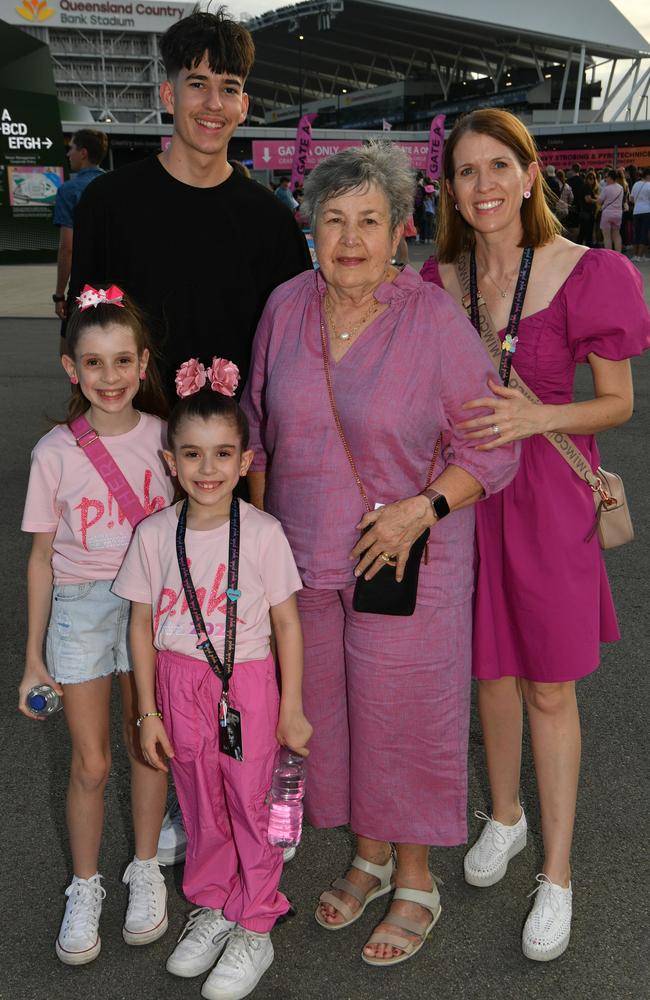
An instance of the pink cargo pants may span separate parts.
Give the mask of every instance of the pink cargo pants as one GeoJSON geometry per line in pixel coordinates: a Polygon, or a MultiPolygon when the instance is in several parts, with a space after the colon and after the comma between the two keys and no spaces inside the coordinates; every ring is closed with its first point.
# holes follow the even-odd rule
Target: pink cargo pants
{"type": "Polygon", "coordinates": [[[217,706],[221,695],[221,683],[205,661],[170,652],[158,652],[156,668],[156,700],[175,753],[171,766],[188,839],[183,884],[185,897],[198,906],[223,909],[225,917],[254,932],[269,932],[278,917],[289,910],[287,898],[277,890],[283,867],[283,850],[270,846],[267,839],[268,809],[266,802],[278,745],[275,737],[279,708],[279,697],[273,657],[236,664],[230,683],[229,703],[241,713],[244,760],[239,762],[219,751],[217,706]]]}

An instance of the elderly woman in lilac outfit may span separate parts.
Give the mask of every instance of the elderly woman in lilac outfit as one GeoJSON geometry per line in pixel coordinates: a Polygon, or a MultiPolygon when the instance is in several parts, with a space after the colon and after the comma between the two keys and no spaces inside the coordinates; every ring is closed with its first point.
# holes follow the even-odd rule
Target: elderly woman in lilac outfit
{"type": "Polygon", "coordinates": [[[517,471],[517,445],[481,453],[456,432],[464,401],[485,395],[493,371],[488,355],[461,310],[444,291],[424,282],[408,265],[400,270],[390,264],[412,206],[413,180],[402,152],[387,143],[342,151],[316,167],[306,183],[303,207],[311,216],[320,270],[302,274],[273,291],[257,329],[250,376],[243,400],[256,453],[249,479],[252,500],[279,518],[290,541],[305,586],[299,597],[305,645],[304,708],[315,726],[308,766],[306,817],[316,828],[350,824],[358,843],[350,871],[322,895],[315,916],[322,928],[336,931],[355,921],[373,899],[394,892],[387,913],[362,951],[365,962],[388,966],[414,956],[441,913],[439,895],[428,866],[428,846],[457,845],[465,841],[473,569],[474,503],[506,485],[517,471]],[[363,613],[352,608],[356,577],[373,577],[389,560],[400,581],[411,545],[429,527],[428,554],[421,563],[415,612],[410,618],[363,613]],[[326,367],[343,435],[370,503],[366,511],[329,399],[326,367]],[[428,473],[440,434],[444,444],[428,485],[428,473]]]}

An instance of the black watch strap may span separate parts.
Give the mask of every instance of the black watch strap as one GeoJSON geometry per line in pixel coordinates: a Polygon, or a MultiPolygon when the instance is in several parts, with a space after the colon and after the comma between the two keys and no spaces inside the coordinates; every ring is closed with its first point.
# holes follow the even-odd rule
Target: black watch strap
{"type": "Polygon", "coordinates": [[[54,303],[58,303],[66,301],[66,296],[64,295],[58,295],[55,293],[53,294],[52,295],[52,300],[54,303]]]}
{"type": "Polygon", "coordinates": [[[433,490],[428,490],[425,494],[429,500],[433,509],[437,519],[440,520],[445,517],[450,513],[450,508],[447,500],[445,496],[433,490]]]}

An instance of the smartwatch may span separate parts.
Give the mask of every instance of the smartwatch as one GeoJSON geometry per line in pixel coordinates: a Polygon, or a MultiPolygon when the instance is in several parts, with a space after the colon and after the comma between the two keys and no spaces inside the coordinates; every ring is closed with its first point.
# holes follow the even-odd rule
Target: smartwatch
{"type": "Polygon", "coordinates": [[[431,505],[438,521],[445,517],[450,513],[449,505],[445,496],[435,491],[431,490],[425,493],[431,504],[431,505]]]}
{"type": "Polygon", "coordinates": [[[54,303],[58,303],[65,302],[66,300],[66,296],[64,295],[58,295],[56,293],[52,294],[52,300],[54,303]]]}

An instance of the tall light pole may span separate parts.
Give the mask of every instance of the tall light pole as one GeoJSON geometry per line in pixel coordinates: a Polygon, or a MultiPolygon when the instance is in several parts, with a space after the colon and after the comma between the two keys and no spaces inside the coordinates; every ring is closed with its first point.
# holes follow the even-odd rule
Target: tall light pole
{"type": "Polygon", "coordinates": [[[299,119],[302,118],[303,108],[303,89],[302,66],[302,47],[301,43],[304,41],[304,37],[301,33],[298,37],[298,63],[299,85],[299,119]]]}
{"type": "Polygon", "coordinates": [[[347,89],[343,88],[340,93],[337,93],[337,128],[340,128],[340,115],[341,99],[341,95],[347,94],[347,89]]]}

